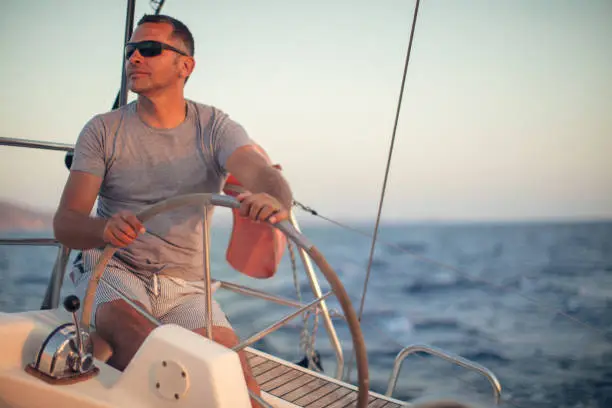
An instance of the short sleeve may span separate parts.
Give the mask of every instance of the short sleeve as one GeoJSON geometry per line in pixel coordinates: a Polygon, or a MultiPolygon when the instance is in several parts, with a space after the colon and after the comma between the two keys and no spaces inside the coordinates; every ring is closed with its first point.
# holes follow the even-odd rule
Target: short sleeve
{"type": "Polygon", "coordinates": [[[85,125],[80,134],[75,145],[74,155],[71,170],[76,170],[92,174],[100,177],[104,177],[106,170],[105,162],[104,137],[104,127],[102,121],[99,117],[94,117],[85,125]]]}
{"type": "Polygon", "coordinates": [[[213,136],[213,154],[216,164],[223,174],[226,172],[226,165],[227,159],[231,156],[234,151],[243,146],[256,144],[248,135],[243,126],[229,118],[227,114],[221,112],[217,112],[219,121],[215,128],[213,136]]]}

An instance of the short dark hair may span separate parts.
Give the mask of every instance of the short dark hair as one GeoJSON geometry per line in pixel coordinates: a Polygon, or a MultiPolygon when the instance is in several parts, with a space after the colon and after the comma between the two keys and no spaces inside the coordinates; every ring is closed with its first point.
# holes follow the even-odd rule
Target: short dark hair
{"type": "Polygon", "coordinates": [[[194,39],[192,34],[186,25],[180,21],[172,17],[165,15],[157,15],[144,15],[140,20],[137,25],[139,26],[145,23],[165,23],[169,24],[173,26],[173,30],[172,35],[179,38],[186,46],[188,51],[189,55],[193,56],[195,50],[194,43],[194,39]]]}

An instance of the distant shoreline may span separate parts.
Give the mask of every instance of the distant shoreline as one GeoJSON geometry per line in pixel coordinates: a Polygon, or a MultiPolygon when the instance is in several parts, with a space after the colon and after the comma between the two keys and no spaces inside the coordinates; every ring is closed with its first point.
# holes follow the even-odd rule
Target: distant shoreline
{"type": "MultiPolygon", "coordinates": [[[[399,227],[477,227],[532,226],[559,225],[578,225],[607,224],[612,223],[612,218],[599,218],[594,217],[588,218],[571,217],[563,218],[542,218],[507,220],[502,219],[498,220],[493,219],[469,220],[437,219],[424,220],[404,219],[385,219],[383,212],[380,228],[399,227]]],[[[0,232],[4,233],[11,232],[19,233],[26,232],[52,232],[52,225],[53,213],[22,204],[0,201],[0,232]]],[[[301,226],[307,227],[334,226],[330,222],[297,209],[296,215],[301,226]]],[[[341,224],[361,229],[365,232],[372,232],[375,224],[375,217],[371,219],[333,219],[341,224]]],[[[212,228],[226,228],[232,225],[231,216],[228,211],[227,214],[215,215],[212,228]]]]}
{"type": "Polygon", "coordinates": [[[52,224],[53,214],[50,212],[41,211],[33,208],[18,204],[6,202],[0,202],[0,231],[4,232],[17,231],[26,232],[33,231],[47,231],[52,229],[52,224]]]}

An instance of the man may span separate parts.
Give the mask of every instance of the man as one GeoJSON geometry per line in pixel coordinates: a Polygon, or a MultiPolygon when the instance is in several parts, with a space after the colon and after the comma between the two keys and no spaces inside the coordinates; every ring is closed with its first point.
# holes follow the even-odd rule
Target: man
{"type": "MultiPolygon", "coordinates": [[[[73,275],[77,295],[83,299],[93,268],[107,243],[119,247],[103,275],[163,323],[175,323],[205,336],[205,298],[203,278],[202,209],[186,207],[160,214],[143,225],[134,214],[162,200],[184,194],[202,192],[219,193],[228,173],[233,174],[249,193],[239,195],[241,215],[256,221],[277,222],[287,218],[293,198],[288,184],[242,127],[218,109],[184,99],[184,86],[195,67],[193,37],[185,25],[169,16],[144,16],[138,24],[125,51],[128,86],[138,96],[137,100],[114,111],[95,116],[86,124],[77,140],[73,164],[54,221],[54,229],[57,239],[68,247],[83,250],[76,260],[73,275]],[[97,217],[89,216],[97,197],[97,217]]],[[[102,283],[98,286],[91,320],[97,331],[114,349],[109,364],[123,371],[154,326],[102,283]]],[[[218,304],[213,299],[213,340],[228,347],[236,346],[238,339],[218,304]]],[[[260,392],[243,353],[239,353],[248,387],[259,396],[260,392]]]]}

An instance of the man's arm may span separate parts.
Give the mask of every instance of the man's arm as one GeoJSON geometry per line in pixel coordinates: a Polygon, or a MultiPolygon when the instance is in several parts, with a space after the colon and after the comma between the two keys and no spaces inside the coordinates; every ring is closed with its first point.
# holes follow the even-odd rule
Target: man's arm
{"type": "Polygon", "coordinates": [[[99,191],[102,179],[97,176],[83,172],[71,171],[62,195],[59,206],[54,217],[53,224],[55,236],[62,244],[75,249],[85,249],[103,246],[102,233],[106,220],[89,217],[99,191]]]}
{"type": "Polygon", "coordinates": [[[225,166],[228,171],[235,176],[245,189],[254,195],[243,202],[243,215],[249,215],[251,219],[263,220],[276,213],[282,213],[277,216],[279,220],[286,218],[293,203],[293,196],[288,183],[279,170],[273,167],[264,152],[260,152],[256,146],[248,145],[239,148],[233,152],[227,160],[225,166]],[[275,200],[266,199],[266,195],[272,196],[275,200]]]}
{"type": "Polygon", "coordinates": [[[118,246],[125,246],[132,242],[140,232],[144,232],[143,226],[133,214],[121,213],[115,215],[110,219],[95,218],[90,216],[91,211],[100,189],[102,178],[88,173],[77,171],[71,171],[62,195],[58,209],[54,217],[53,224],[55,237],[67,247],[75,249],[85,249],[101,247],[109,243],[118,246]]]}

